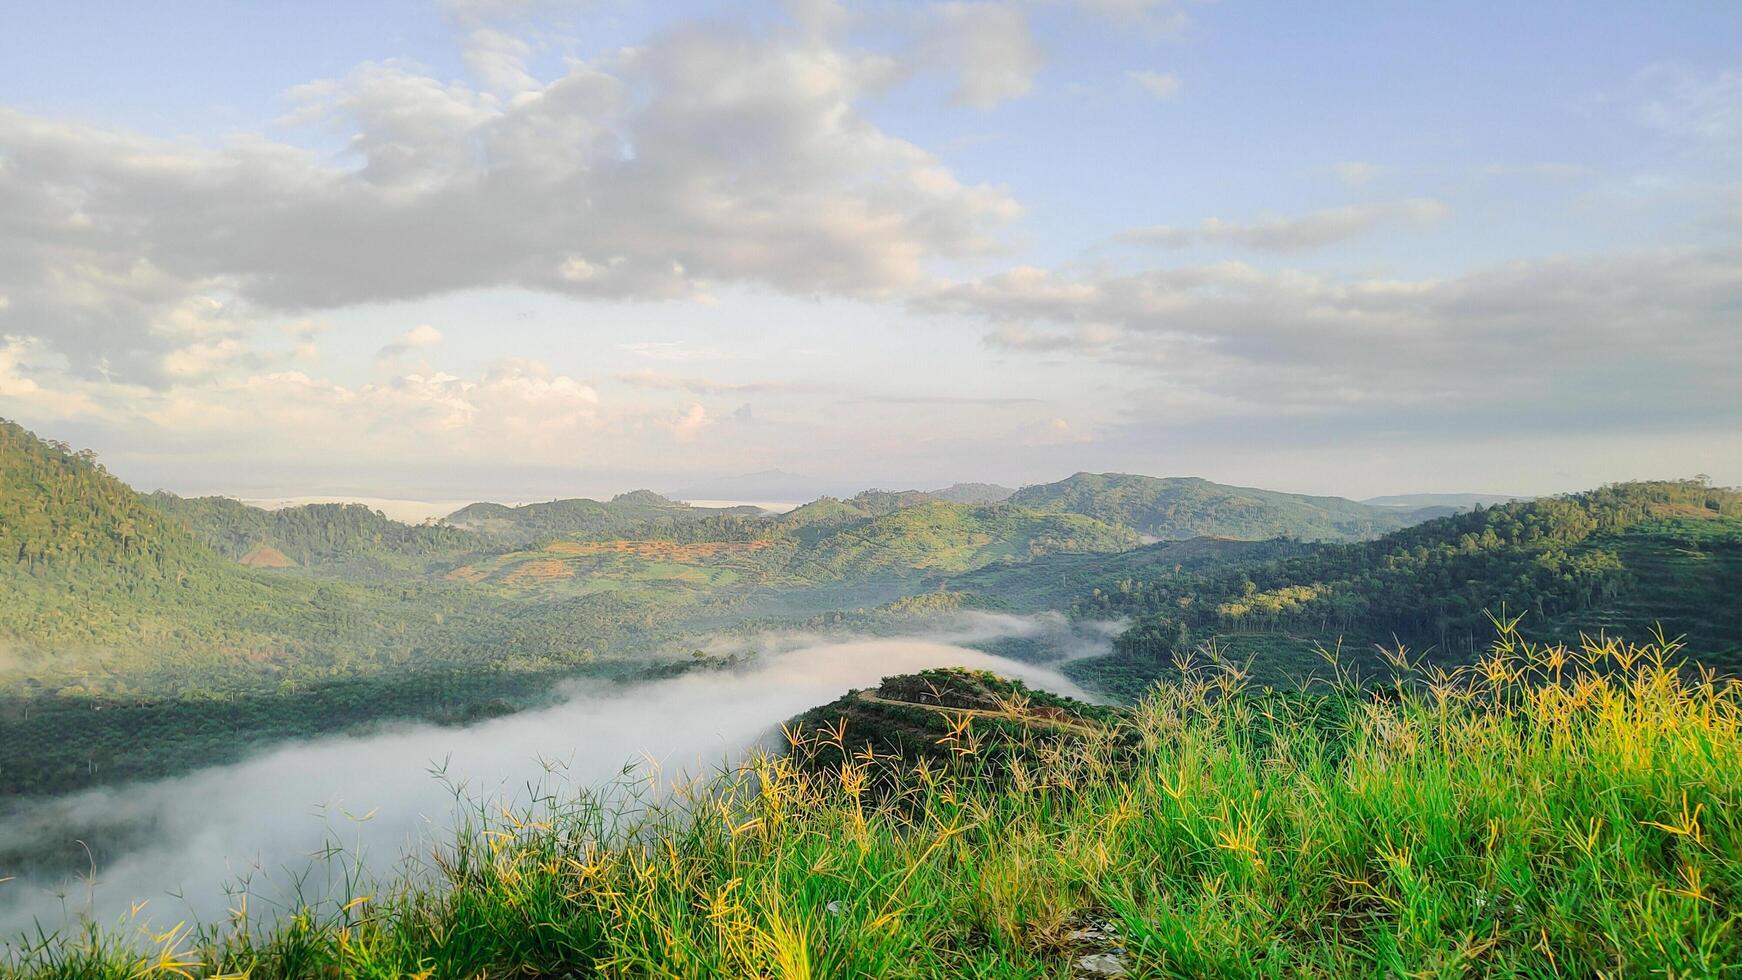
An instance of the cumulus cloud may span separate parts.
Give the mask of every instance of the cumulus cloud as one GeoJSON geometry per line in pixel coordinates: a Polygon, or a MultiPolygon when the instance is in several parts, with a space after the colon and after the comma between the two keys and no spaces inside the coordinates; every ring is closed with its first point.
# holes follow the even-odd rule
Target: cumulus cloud
{"type": "Polygon", "coordinates": [[[1210,217],[1194,227],[1156,226],[1131,230],[1117,236],[1120,241],[1166,248],[1182,248],[1197,245],[1226,245],[1267,252],[1293,252],[1310,250],[1358,238],[1390,224],[1421,228],[1439,223],[1451,212],[1445,204],[1430,198],[1415,198],[1397,201],[1345,206],[1292,217],[1268,216],[1249,222],[1232,222],[1210,217]]]}
{"type": "Polygon", "coordinates": [[[673,436],[679,442],[691,442],[706,428],[715,422],[701,404],[692,404],[669,425],[673,436]]]}
{"type": "MultiPolygon", "coordinates": [[[[234,318],[296,313],[484,287],[515,286],[580,297],[658,299],[702,296],[710,283],[753,283],[799,295],[884,296],[920,283],[928,259],[985,254],[1020,208],[997,186],[964,184],[932,153],[877,128],[855,106],[890,79],[888,58],[842,50],[811,33],[775,27],[759,31],[676,28],[645,45],[569,66],[561,77],[541,83],[526,72],[526,49],[507,35],[473,33],[467,59],[480,85],[439,80],[411,63],[383,62],[293,89],[283,127],[324,129],[347,140],[345,156],[333,162],[292,144],[248,135],[214,146],[48,119],[0,108],[0,292],[12,301],[0,315],[0,331],[38,335],[86,374],[106,371],[156,385],[168,380],[164,355],[187,345],[172,321],[191,299],[208,298],[234,318]]],[[[964,3],[944,16],[991,32],[962,37],[973,57],[963,76],[962,98],[978,104],[1018,94],[1033,63],[1016,35],[1021,14],[964,3]]]]}
{"type": "Polygon", "coordinates": [[[1134,70],[1126,73],[1128,77],[1152,97],[1158,100],[1169,100],[1178,94],[1182,83],[1174,74],[1145,70],[1134,70]]]}

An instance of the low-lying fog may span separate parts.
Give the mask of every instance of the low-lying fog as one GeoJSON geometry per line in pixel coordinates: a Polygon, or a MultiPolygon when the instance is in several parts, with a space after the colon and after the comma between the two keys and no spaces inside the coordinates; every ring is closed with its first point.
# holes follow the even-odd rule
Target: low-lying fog
{"type": "MultiPolygon", "coordinates": [[[[788,635],[758,638],[759,659],[731,672],[704,671],[635,686],[574,685],[559,705],[463,727],[401,726],[360,737],[333,737],[285,745],[237,763],[160,781],[87,791],[10,811],[0,831],[0,855],[65,853],[74,838],[97,841],[95,881],[37,870],[0,868],[0,939],[15,940],[38,925],[51,932],[84,915],[113,926],[138,902],[151,901],[138,919],[164,926],[183,920],[219,922],[236,901],[226,890],[247,877],[251,915],[257,918],[285,899],[291,877],[305,874],[304,897],[330,898],[347,864],[359,861],[368,872],[385,878],[407,853],[421,853],[448,839],[456,812],[451,783],[461,784],[467,797],[515,802],[559,779],[568,791],[608,786],[632,763],[667,784],[729,764],[791,716],[889,675],[948,665],[990,669],[1055,692],[1085,697],[1074,685],[1050,669],[987,654],[957,644],[1063,632],[1057,619],[977,615],[929,636],[842,640],[788,635]],[[317,858],[335,844],[347,850],[342,859],[317,858]]],[[[1104,651],[1103,631],[1089,630],[1056,650],[1066,658],[1104,651]]]]}

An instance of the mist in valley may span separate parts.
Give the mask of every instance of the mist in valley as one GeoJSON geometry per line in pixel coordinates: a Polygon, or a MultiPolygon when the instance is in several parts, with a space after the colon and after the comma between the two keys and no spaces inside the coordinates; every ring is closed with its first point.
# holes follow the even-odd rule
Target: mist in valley
{"type": "Polygon", "coordinates": [[[478,805],[517,806],[545,793],[570,794],[635,784],[651,795],[731,766],[760,741],[774,742],[782,720],[884,677],[943,665],[987,669],[1087,701],[1088,695],[1032,654],[1041,643],[1055,662],[1106,652],[1112,626],[1077,628],[1056,614],[1029,616],[971,613],[950,618],[922,635],[869,638],[780,633],[720,642],[709,653],[756,652],[735,670],[703,670],[634,686],[571,681],[557,705],[463,727],[395,726],[363,736],[332,737],[277,746],[235,764],[211,767],[178,777],[25,802],[2,814],[0,862],[0,937],[63,929],[87,916],[104,925],[131,918],[128,928],[222,921],[246,891],[251,920],[260,922],[294,902],[344,899],[368,892],[347,878],[385,879],[451,839],[457,818],[478,805]],[[1020,661],[971,648],[1017,642],[1020,661]]]}

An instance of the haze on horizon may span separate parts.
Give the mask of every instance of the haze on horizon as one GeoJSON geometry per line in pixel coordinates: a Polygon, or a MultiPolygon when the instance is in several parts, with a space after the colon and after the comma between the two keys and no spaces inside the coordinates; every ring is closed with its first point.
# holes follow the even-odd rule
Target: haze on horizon
{"type": "Polygon", "coordinates": [[[932,4],[452,0],[448,3],[11,5],[0,38],[0,416],[95,451],[133,485],[257,497],[345,494],[429,500],[510,499],[722,486],[724,477],[778,468],[839,489],[1048,482],[1080,470],[1176,475],[1356,498],[1408,491],[1556,492],[1642,476],[1742,482],[1742,7],[1708,4],[1474,5],[1340,8],[1233,0],[998,0],[932,4]]]}

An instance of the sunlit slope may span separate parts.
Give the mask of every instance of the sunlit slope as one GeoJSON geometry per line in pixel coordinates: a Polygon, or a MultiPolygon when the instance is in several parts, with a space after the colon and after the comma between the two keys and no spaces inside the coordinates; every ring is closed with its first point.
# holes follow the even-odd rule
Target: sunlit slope
{"type": "Polygon", "coordinates": [[[603,539],[565,538],[545,541],[538,546],[472,561],[448,574],[454,580],[511,587],[585,591],[618,589],[631,582],[712,589],[741,584],[789,586],[860,579],[900,579],[961,572],[1001,563],[1020,563],[1059,553],[1112,553],[1138,545],[1134,533],[1072,514],[1046,514],[1006,505],[976,505],[928,502],[902,507],[872,518],[838,500],[808,505],[816,510],[759,526],[754,536],[732,540],[648,537],[603,539]],[[827,509],[829,517],[819,520],[817,510],[827,509]]]}
{"type": "Polygon", "coordinates": [[[219,697],[243,691],[293,693],[306,687],[385,674],[489,665],[498,672],[555,670],[594,662],[626,636],[653,639],[669,628],[676,610],[668,596],[630,593],[585,602],[528,602],[386,565],[392,586],[304,574],[294,560],[363,562],[385,555],[413,565],[468,539],[466,532],[395,525],[359,507],[304,508],[289,516],[296,522],[315,517],[301,535],[270,534],[297,551],[288,556],[275,544],[257,544],[232,559],[214,552],[201,538],[229,533],[212,515],[236,517],[241,533],[225,540],[230,551],[251,541],[249,528],[272,515],[231,501],[147,501],[92,459],[6,423],[0,425],[0,674],[0,697],[219,697]],[[203,533],[195,533],[185,519],[201,520],[203,533]]]}
{"type": "Polygon", "coordinates": [[[650,491],[637,490],[602,501],[583,498],[564,499],[513,506],[494,503],[474,503],[448,516],[447,523],[510,544],[525,545],[555,537],[656,537],[680,533],[687,537],[742,537],[743,528],[761,523],[765,513],[756,507],[702,508],[672,500],[650,491]]]}
{"type": "Polygon", "coordinates": [[[439,523],[411,524],[396,521],[362,504],[309,504],[268,511],[227,497],[185,498],[159,491],[145,496],[143,501],[177,518],[209,548],[223,556],[253,567],[304,568],[355,579],[376,580],[400,574],[413,574],[456,563],[461,557],[488,547],[487,539],[472,531],[439,523]]]}
{"type": "Polygon", "coordinates": [[[1075,604],[1082,615],[1133,617],[1133,627],[1119,641],[1123,662],[1082,666],[1081,671],[1116,672],[1123,691],[1214,640],[1233,661],[1252,660],[1266,680],[1323,667],[1313,648],[1344,641],[1347,650],[1371,666],[1372,643],[1401,641],[1443,663],[1465,662],[1492,628],[1491,616],[1517,617],[1538,634],[1576,641],[1580,632],[1623,632],[1637,637],[1660,625],[1671,636],[1686,636],[1692,657],[1725,669],[1742,666],[1742,492],[1686,481],[1622,484],[1564,497],[1510,504],[1428,522],[1366,543],[1317,548],[1300,555],[1266,563],[1207,568],[1195,573],[1143,574],[1101,583],[1075,604]]]}
{"type": "Polygon", "coordinates": [[[1210,536],[1255,540],[1286,536],[1310,540],[1360,540],[1451,512],[1449,508],[1420,511],[1370,506],[1342,498],[1309,496],[1223,485],[1197,478],[1159,478],[1136,475],[1079,473],[1056,483],[1025,487],[1011,497],[1012,504],[1042,511],[1080,514],[1154,538],[1171,540],[1210,536]]]}
{"type": "Polygon", "coordinates": [[[274,585],[249,576],[214,554],[184,524],[149,504],[89,456],[40,439],[11,422],[0,422],[0,641],[26,650],[17,660],[29,660],[28,650],[41,647],[81,649],[119,643],[162,649],[227,647],[256,654],[270,650],[274,642],[245,621],[286,598],[274,585]]]}

